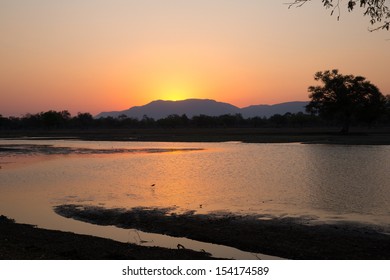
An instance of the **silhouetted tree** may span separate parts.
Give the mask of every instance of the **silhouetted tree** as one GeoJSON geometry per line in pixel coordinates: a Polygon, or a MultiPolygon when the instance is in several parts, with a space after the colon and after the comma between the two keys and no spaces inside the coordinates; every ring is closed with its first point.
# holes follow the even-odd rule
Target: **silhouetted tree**
{"type": "Polygon", "coordinates": [[[390,123],[390,95],[386,95],[386,103],[385,108],[384,123],[390,123]]]}
{"type": "MultiPolygon", "coordinates": [[[[263,127],[311,127],[332,126],[339,125],[343,115],[339,112],[321,110],[324,108],[314,107],[312,102],[311,107],[309,111],[313,114],[306,114],[302,112],[295,113],[276,114],[268,118],[264,117],[243,118],[242,114],[213,116],[202,115],[194,116],[190,119],[185,115],[170,115],[165,118],[155,120],[146,116],[140,120],[136,118],[130,118],[124,115],[116,117],[109,116],[96,119],[89,113],[79,113],[75,116],[71,117],[68,111],[57,112],[52,110],[35,114],[27,114],[22,117],[5,117],[0,115],[0,130],[43,129],[41,128],[52,129],[70,128],[85,129],[89,128],[106,129],[151,128],[159,127],[166,128],[192,128],[197,127],[206,128],[220,128],[263,127]],[[327,118],[320,118],[326,116],[328,112],[327,118]]],[[[386,125],[390,125],[390,95],[385,97],[377,95],[378,99],[372,98],[364,98],[371,101],[357,107],[350,119],[358,123],[364,121],[370,123],[377,121],[378,124],[386,125]],[[382,117],[378,119],[377,118],[383,112],[382,117]],[[377,103],[379,106],[373,106],[377,103]]]]}
{"type": "Polygon", "coordinates": [[[96,122],[99,127],[106,128],[117,128],[118,126],[118,120],[114,118],[111,116],[106,116],[108,117],[103,117],[99,118],[96,122]]]}
{"type": "Polygon", "coordinates": [[[79,112],[72,120],[75,126],[81,128],[87,128],[92,126],[94,122],[93,116],[89,113],[81,113],[79,112]]]}
{"type": "Polygon", "coordinates": [[[343,125],[341,132],[348,133],[350,124],[352,120],[366,121],[371,123],[380,116],[384,111],[386,102],[385,98],[376,86],[372,84],[363,77],[360,76],[346,75],[339,74],[338,70],[318,72],[314,75],[314,80],[322,82],[322,86],[310,86],[308,90],[310,92],[309,96],[311,100],[306,107],[307,111],[315,114],[317,113],[322,117],[326,119],[335,119],[341,121],[343,125]]]}
{"type": "Polygon", "coordinates": [[[146,115],[144,115],[141,121],[141,125],[144,127],[154,127],[155,125],[155,121],[154,119],[149,117],[146,115]]]}
{"type": "Polygon", "coordinates": [[[272,126],[281,127],[285,125],[286,123],[286,115],[282,116],[281,114],[275,114],[268,119],[270,123],[272,126]]]}
{"type": "Polygon", "coordinates": [[[36,128],[43,127],[42,114],[32,114],[28,113],[21,118],[20,123],[21,121],[21,126],[25,128],[36,128]]]}
{"type": "MultiPolygon", "coordinates": [[[[338,20],[339,19],[341,11],[340,5],[345,4],[349,12],[356,11],[357,6],[363,10],[363,15],[369,17],[371,24],[376,26],[369,31],[372,31],[381,29],[385,29],[389,30],[390,26],[390,15],[389,0],[348,0],[343,3],[342,0],[322,0],[323,6],[326,8],[331,10],[331,14],[332,16],[336,10],[338,20]]],[[[294,6],[299,7],[312,0],[296,0],[288,4],[290,8],[294,6]]]]}
{"type": "Polygon", "coordinates": [[[122,126],[124,128],[134,128],[139,127],[139,123],[138,119],[130,117],[127,117],[120,120],[121,127],[122,126]]]}
{"type": "Polygon", "coordinates": [[[194,116],[192,117],[192,121],[194,125],[194,126],[199,127],[215,127],[216,125],[215,120],[216,119],[211,116],[209,116],[201,114],[202,115],[194,116]]]}
{"type": "Polygon", "coordinates": [[[247,119],[247,120],[250,125],[250,126],[255,127],[262,127],[266,125],[267,123],[267,118],[265,117],[254,117],[247,119]]]}
{"type": "Polygon", "coordinates": [[[289,122],[288,120],[289,126],[295,127],[322,126],[323,124],[320,119],[316,116],[311,114],[305,114],[302,112],[297,112],[299,113],[291,114],[289,116],[289,122]]]}
{"type": "Polygon", "coordinates": [[[241,114],[234,114],[236,115],[229,114],[226,114],[215,117],[215,124],[222,127],[237,127],[241,126],[244,122],[244,120],[241,114]]]}
{"type": "Polygon", "coordinates": [[[0,114],[0,129],[5,128],[6,128],[6,123],[7,125],[8,120],[9,119],[5,118],[0,114]]]}
{"type": "Polygon", "coordinates": [[[42,113],[42,119],[43,123],[46,127],[47,128],[60,128],[67,124],[71,117],[70,113],[66,110],[58,112],[51,110],[44,113],[42,113]]]}
{"type": "Polygon", "coordinates": [[[179,127],[183,127],[187,125],[188,123],[188,119],[186,115],[184,115],[180,116],[176,114],[172,114],[164,118],[162,118],[156,121],[158,125],[158,126],[165,127],[174,128],[179,127]]]}
{"type": "Polygon", "coordinates": [[[120,114],[117,118],[118,120],[122,122],[123,121],[127,119],[128,118],[126,114],[120,114]]]}

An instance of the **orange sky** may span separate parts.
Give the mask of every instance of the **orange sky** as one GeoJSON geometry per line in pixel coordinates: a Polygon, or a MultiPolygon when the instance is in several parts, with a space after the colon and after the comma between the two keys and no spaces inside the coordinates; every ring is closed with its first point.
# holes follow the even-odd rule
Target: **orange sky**
{"type": "Polygon", "coordinates": [[[390,65],[389,44],[390,33],[384,31],[372,33],[367,31],[368,19],[361,16],[361,11],[350,14],[343,10],[340,21],[329,15],[330,11],[322,8],[319,0],[298,9],[286,9],[285,1],[267,0],[165,0],[114,0],[110,1],[96,0],[65,1],[47,0],[5,0],[0,2],[0,114],[17,116],[48,110],[68,110],[73,114],[80,112],[89,112],[96,114],[102,111],[122,110],[134,106],[143,105],[156,99],[173,100],[192,98],[208,98],[231,103],[240,107],[256,104],[271,104],[288,101],[308,99],[307,87],[314,83],[313,76],[316,71],[337,68],[344,74],[362,75],[379,87],[384,94],[390,94],[390,81],[385,67],[390,65]]]}

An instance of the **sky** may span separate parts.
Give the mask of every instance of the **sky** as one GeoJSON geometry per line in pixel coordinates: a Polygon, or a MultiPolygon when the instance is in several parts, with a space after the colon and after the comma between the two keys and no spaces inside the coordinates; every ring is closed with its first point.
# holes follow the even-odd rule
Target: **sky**
{"type": "Polygon", "coordinates": [[[0,114],[4,116],[17,116],[51,110],[67,110],[73,114],[80,112],[98,113],[102,111],[122,110],[146,104],[154,100],[180,100],[190,98],[208,98],[242,107],[260,104],[274,104],[283,102],[308,100],[307,87],[317,84],[312,77],[318,71],[337,69],[344,74],[362,75],[379,87],[383,94],[390,94],[390,81],[387,68],[390,63],[390,31],[368,32],[369,19],[362,16],[362,10],[351,13],[341,9],[340,21],[321,5],[321,1],[313,1],[300,8],[289,9],[283,0],[69,0],[0,0],[0,114]]]}

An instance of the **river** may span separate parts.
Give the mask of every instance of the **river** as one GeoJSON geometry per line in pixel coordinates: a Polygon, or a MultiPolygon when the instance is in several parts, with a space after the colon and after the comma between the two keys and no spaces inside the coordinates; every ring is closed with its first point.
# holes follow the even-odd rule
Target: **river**
{"type": "MultiPolygon", "coordinates": [[[[108,142],[65,140],[0,140],[0,213],[20,222],[34,224],[43,227],[107,237],[126,242],[140,242],[141,238],[150,241],[148,245],[155,245],[175,248],[177,244],[190,243],[189,247],[205,250],[206,244],[136,231],[92,225],[64,218],[53,213],[53,206],[64,204],[85,204],[111,208],[154,207],[169,207],[174,212],[196,211],[196,213],[227,212],[238,214],[261,214],[267,217],[304,217],[314,222],[350,221],[368,223],[387,227],[390,221],[390,146],[309,145],[296,143],[284,144],[250,144],[237,142],[215,143],[108,142]]],[[[223,246],[215,246],[213,255],[226,257],[249,258],[247,253],[223,246]]]]}

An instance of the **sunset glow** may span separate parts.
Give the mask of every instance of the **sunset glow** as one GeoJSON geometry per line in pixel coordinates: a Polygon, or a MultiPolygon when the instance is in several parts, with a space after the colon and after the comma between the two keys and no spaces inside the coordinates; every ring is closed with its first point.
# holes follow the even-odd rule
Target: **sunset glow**
{"type": "Polygon", "coordinates": [[[1,279],[124,279],[160,277],[170,279],[267,279],[322,279],[380,279],[389,272],[386,263],[370,260],[390,260],[390,178],[389,174],[390,148],[390,0],[8,0],[0,0],[0,260],[1,279]],[[314,260],[319,265],[306,264],[300,260],[314,260]]]}
{"type": "Polygon", "coordinates": [[[162,100],[170,100],[174,101],[187,99],[192,97],[190,96],[195,96],[192,90],[182,87],[178,84],[176,85],[168,85],[166,88],[162,87],[161,91],[157,91],[162,100]]]}
{"type": "Polygon", "coordinates": [[[308,99],[307,87],[313,84],[314,72],[336,68],[346,74],[362,75],[379,87],[384,94],[390,93],[390,84],[386,69],[390,62],[386,32],[367,32],[368,21],[360,12],[350,13],[343,11],[340,21],[333,17],[316,1],[297,9],[287,9],[283,1],[232,0],[162,1],[155,0],[135,1],[98,1],[86,0],[74,2],[41,0],[37,1],[1,1],[0,6],[0,30],[1,34],[0,55],[0,114],[7,116],[16,116],[48,110],[68,110],[72,113],[89,112],[96,114],[102,111],[121,110],[146,104],[154,100],[180,100],[190,98],[206,98],[231,103],[240,107],[257,104],[269,104],[308,99]]]}

